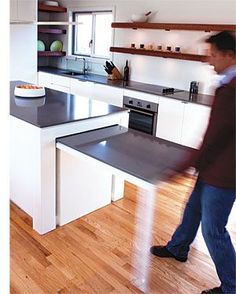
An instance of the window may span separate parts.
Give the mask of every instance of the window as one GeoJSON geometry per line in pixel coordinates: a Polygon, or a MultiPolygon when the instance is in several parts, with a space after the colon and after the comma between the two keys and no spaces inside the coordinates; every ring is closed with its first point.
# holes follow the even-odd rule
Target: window
{"type": "Polygon", "coordinates": [[[73,20],[79,24],[74,26],[72,33],[72,55],[81,55],[95,57],[105,58],[109,58],[109,49],[111,45],[112,37],[112,33],[111,24],[113,16],[112,15],[112,11],[104,11],[100,12],[73,12],[73,20]]]}

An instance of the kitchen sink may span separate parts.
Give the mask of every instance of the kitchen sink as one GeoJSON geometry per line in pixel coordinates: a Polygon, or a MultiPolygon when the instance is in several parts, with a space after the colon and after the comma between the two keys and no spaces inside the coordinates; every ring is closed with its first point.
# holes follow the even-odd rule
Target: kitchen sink
{"type": "Polygon", "coordinates": [[[74,76],[83,75],[85,74],[82,72],[67,71],[65,71],[63,72],[62,73],[62,74],[70,76],[74,76]]]}

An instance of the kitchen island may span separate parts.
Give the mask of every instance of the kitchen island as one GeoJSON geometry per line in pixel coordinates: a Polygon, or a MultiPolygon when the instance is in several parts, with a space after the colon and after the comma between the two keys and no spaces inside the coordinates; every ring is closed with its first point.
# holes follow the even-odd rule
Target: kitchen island
{"type": "MultiPolygon", "coordinates": [[[[59,225],[63,225],[110,203],[112,198],[112,192],[114,189],[114,177],[120,179],[126,180],[146,190],[150,195],[159,182],[165,180],[173,169],[189,156],[191,155],[192,149],[137,131],[116,125],[72,135],[57,139],[57,157],[58,171],[57,175],[58,217],[58,221],[59,225]],[[90,179],[91,175],[93,179],[92,186],[90,179]],[[70,173],[70,177],[66,176],[70,173]]],[[[120,190],[122,197],[124,193],[120,190]]]]}
{"type": "Polygon", "coordinates": [[[49,89],[46,89],[46,96],[41,98],[19,98],[14,96],[14,89],[16,85],[24,83],[20,81],[11,82],[10,97],[10,126],[11,130],[10,155],[10,199],[33,218],[33,229],[42,234],[46,233],[56,228],[57,222],[56,199],[56,172],[57,166],[55,142],[56,138],[114,125],[128,126],[128,111],[124,109],[91,99],[85,97],[72,95],[49,89]]]}

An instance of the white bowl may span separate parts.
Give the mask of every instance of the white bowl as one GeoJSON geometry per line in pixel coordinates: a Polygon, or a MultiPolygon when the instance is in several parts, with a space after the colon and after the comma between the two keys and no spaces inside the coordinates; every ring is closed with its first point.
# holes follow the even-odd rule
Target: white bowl
{"type": "Polygon", "coordinates": [[[149,17],[143,14],[132,14],[131,17],[131,21],[134,22],[147,22],[148,18],[149,17]]]}
{"type": "Polygon", "coordinates": [[[59,3],[56,1],[44,1],[43,4],[50,6],[59,6],[59,3]]]}
{"type": "Polygon", "coordinates": [[[22,88],[22,86],[28,86],[26,85],[20,85],[16,86],[14,91],[14,95],[18,97],[30,98],[34,98],[41,97],[45,96],[45,88],[40,86],[28,85],[30,87],[37,87],[36,89],[32,89],[22,88]]]}

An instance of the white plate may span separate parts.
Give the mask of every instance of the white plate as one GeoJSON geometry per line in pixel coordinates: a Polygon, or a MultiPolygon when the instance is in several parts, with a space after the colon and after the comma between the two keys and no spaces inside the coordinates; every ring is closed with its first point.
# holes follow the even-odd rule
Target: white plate
{"type": "Polygon", "coordinates": [[[30,98],[34,98],[41,97],[45,96],[45,88],[43,87],[38,88],[40,89],[30,89],[20,88],[17,86],[16,86],[14,91],[14,95],[18,97],[30,98]]]}
{"type": "Polygon", "coordinates": [[[59,3],[55,1],[44,1],[43,4],[50,6],[59,6],[59,3]]]}

